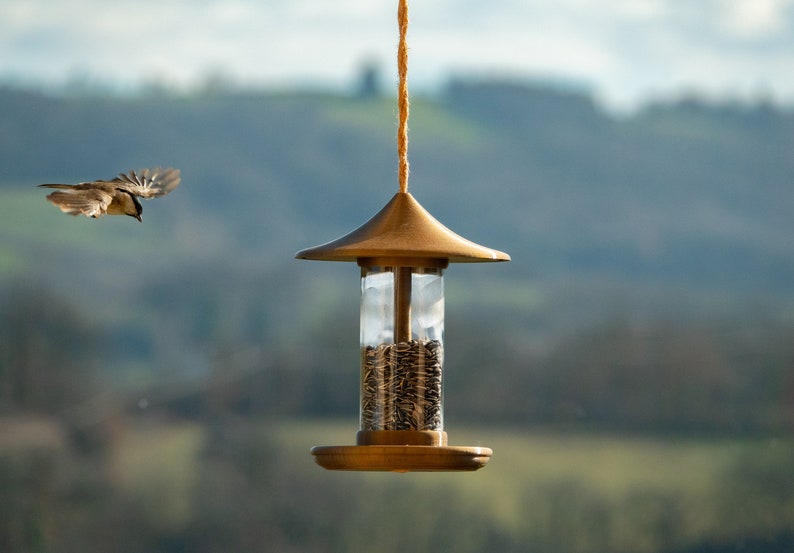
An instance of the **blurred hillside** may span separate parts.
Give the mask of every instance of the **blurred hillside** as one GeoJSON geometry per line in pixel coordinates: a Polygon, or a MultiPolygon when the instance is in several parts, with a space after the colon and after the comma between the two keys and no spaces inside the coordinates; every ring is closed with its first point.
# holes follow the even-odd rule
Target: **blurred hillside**
{"type": "Polygon", "coordinates": [[[442,222],[465,237],[512,254],[512,263],[451,266],[446,273],[445,424],[456,443],[492,445],[496,453],[488,468],[472,476],[327,473],[312,464],[310,445],[352,443],[357,425],[359,272],[353,264],[296,261],[295,251],[335,238],[364,222],[397,192],[394,100],[365,88],[360,95],[212,89],[186,97],[157,91],[126,98],[87,93],[54,95],[0,87],[0,551],[11,553],[345,551],[478,551],[566,553],[782,553],[794,544],[794,489],[791,478],[794,417],[794,114],[768,105],[713,105],[693,99],[649,107],[628,118],[609,117],[587,95],[530,84],[457,80],[436,96],[414,98],[410,125],[411,193],[442,222]],[[143,223],[120,217],[91,220],[67,217],[46,202],[36,183],[85,181],[155,164],[181,168],[184,183],[169,196],[144,204],[143,223]]]}
{"type": "MultiPolygon", "coordinates": [[[[411,122],[412,193],[439,218],[460,233],[507,250],[515,257],[510,278],[611,278],[647,284],[698,286],[734,293],[755,290],[788,293],[794,291],[794,263],[791,256],[794,115],[767,105],[709,105],[692,99],[673,105],[650,106],[631,118],[616,120],[604,114],[587,95],[510,83],[456,81],[434,99],[415,99],[411,122]]],[[[204,252],[238,250],[279,255],[346,231],[366,219],[396,191],[395,108],[392,98],[362,98],[300,93],[223,94],[186,97],[155,96],[123,100],[104,97],[48,97],[9,89],[0,91],[2,187],[16,191],[43,180],[70,181],[106,176],[134,167],[163,163],[183,168],[185,186],[156,219],[171,226],[163,230],[201,237],[204,252]],[[216,231],[214,241],[206,237],[208,225],[216,231]]]]}
{"type": "MultiPolygon", "coordinates": [[[[573,420],[645,428],[778,428],[790,422],[794,392],[791,337],[794,290],[794,193],[794,114],[768,105],[711,105],[692,98],[670,105],[652,105],[632,117],[617,119],[600,110],[588,95],[523,83],[455,80],[436,97],[414,98],[410,126],[411,192],[442,222],[467,238],[511,253],[510,265],[452,267],[447,271],[448,416],[535,422],[573,420]]],[[[360,95],[300,92],[207,91],[186,97],[155,92],[130,98],[85,94],[55,96],[5,87],[0,90],[0,234],[0,268],[7,311],[34,321],[50,321],[55,304],[95,330],[88,334],[90,358],[116,383],[141,385],[173,378],[181,391],[187,381],[204,391],[210,374],[235,380],[232,404],[262,411],[356,413],[358,278],[354,265],[295,262],[293,252],[348,232],[374,214],[397,191],[394,101],[373,91],[360,95]],[[180,167],[184,184],[170,196],[144,205],[144,224],[117,217],[94,221],[65,217],[46,201],[34,184],[108,178],[123,170],[156,165],[180,167]],[[299,398],[284,391],[307,390],[299,398]]],[[[14,406],[15,392],[7,386],[0,407],[14,406]]],[[[5,316],[5,324],[18,328],[20,319],[5,316]]],[[[85,357],[75,345],[76,366],[85,357]]]]}

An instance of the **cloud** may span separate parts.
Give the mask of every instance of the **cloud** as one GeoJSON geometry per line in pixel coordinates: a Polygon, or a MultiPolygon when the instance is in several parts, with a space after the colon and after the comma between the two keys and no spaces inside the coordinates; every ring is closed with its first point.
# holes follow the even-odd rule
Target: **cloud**
{"type": "Polygon", "coordinates": [[[724,15],[723,20],[726,29],[737,36],[745,38],[756,38],[778,33],[786,28],[786,11],[791,8],[792,2],[785,0],[733,0],[724,15]]]}
{"type": "MultiPolygon", "coordinates": [[[[410,70],[412,84],[424,87],[445,79],[451,72],[500,72],[558,77],[588,82],[611,104],[629,106],[650,95],[669,94],[682,87],[744,94],[753,85],[794,101],[790,75],[794,73],[794,0],[540,0],[411,1],[410,70]]],[[[396,3],[361,0],[316,1],[312,0],[94,0],[4,0],[0,5],[0,75],[16,75],[49,82],[64,81],[77,70],[123,87],[154,78],[185,86],[201,81],[208,72],[220,72],[242,83],[285,83],[311,79],[337,85],[351,81],[363,59],[373,59],[392,70],[397,40],[396,3]]]]}

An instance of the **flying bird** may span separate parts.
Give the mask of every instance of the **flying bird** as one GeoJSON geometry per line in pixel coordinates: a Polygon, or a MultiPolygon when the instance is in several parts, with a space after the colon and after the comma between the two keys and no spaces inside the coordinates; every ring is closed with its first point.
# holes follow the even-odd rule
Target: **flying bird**
{"type": "Polygon", "coordinates": [[[158,167],[153,169],[144,169],[122,173],[112,180],[98,180],[71,185],[67,184],[41,184],[40,187],[59,189],[60,190],[49,194],[46,199],[66,213],[75,216],[82,214],[87,217],[96,218],[105,215],[128,215],[142,222],[142,206],[138,198],[155,198],[169,193],[179,185],[181,179],[179,170],[171,168],[162,169],[158,167]]]}

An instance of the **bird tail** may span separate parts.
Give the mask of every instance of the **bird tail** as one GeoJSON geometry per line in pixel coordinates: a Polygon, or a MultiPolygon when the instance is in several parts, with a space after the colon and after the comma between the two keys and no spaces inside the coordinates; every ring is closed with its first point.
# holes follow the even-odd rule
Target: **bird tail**
{"type": "Polygon", "coordinates": [[[49,188],[60,189],[71,189],[75,187],[73,185],[63,184],[40,184],[39,187],[49,188]]]}
{"type": "MultiPolygon", "coordinates": [[[[85,212],[83,204],[78,196],[72,193],[60,192],[54,192],[46,196],[46,200],[62,210],[62,212],[75,216],[85,212]]],[[[84,213],[88,216],[96,217],[95,214],[84,213]]]]}

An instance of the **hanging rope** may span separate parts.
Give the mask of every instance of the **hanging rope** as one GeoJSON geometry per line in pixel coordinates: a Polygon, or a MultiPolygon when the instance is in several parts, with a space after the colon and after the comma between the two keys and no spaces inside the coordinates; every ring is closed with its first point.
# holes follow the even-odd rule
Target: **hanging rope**
{"type": "Polygon", "coordinates": [[[408,27],[408,11],[407,0],[399,0],[398,14],[399,34],[399,40],[397,60],[399,80],[398,95],[398,105],[399,121],[397,139],[399,166],[399,184],[401,193],[407,193],[409,172],[409,165],[407,153],[408,137],[409,100],[407,82],[408,56],[408,50],[406,38],[408,27]]]}

